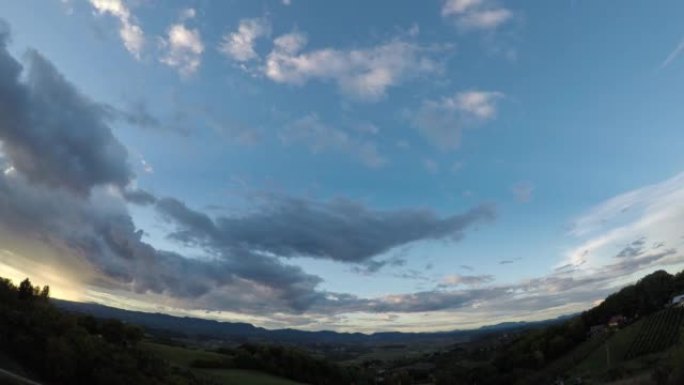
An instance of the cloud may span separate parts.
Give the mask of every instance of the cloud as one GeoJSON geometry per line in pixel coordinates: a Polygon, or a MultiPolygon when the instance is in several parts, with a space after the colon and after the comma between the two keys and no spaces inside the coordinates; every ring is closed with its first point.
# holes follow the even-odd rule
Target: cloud
{"type": "Polygon", "coordinates": [[[211,218],[204,214],[188,208],[183,203],[173,199],[162,199],[158,204],[159,211],[178,226],[172,237],[185,243],[201,243],[217,247],[251,250],[283,257],[309,257],[351,263],[363,263],[395,248],[419,241],[444,239],[454,241],[460,240],[467,229],[479,223],[494,219],[494,209],[488,206],[478,206],[464,213],[441,218],[427,210],[406,209],[389,211],[373,210],[359,203],[343,199],[321,202],[284,197],[270,197],[259,209],[245,216],[211,218]]]}
{"type": "Polygon", "coordinates": [[[144,100],[139,100],[135,101],[128,101],[124,107],[117,107],[109,105],[103,105],[102,107],[108,115],[108,118],[112,120],[119,120],[136,127],[148,129],[157,129],[162,127],[162,124],[159,119],[150,112],[148,105],[144,100]]]}
{"type": "MultiPolygon", "coordinates": [[[[244,311],[250,313],[265,313],[269,311],[298,312],[308,308],[310,300],[320,294],[315,289],[322,279],[305,273],[298,267],[286,265],[276,259],[242,250],[215,250],[210,259],[194,259],[175,253],[156,249],[142,240],[143,231],[136,229],[122,202],[116,197],[101,190],[96,190],[91,200],[84,200],[65,191],[54,192],[26,182],[20,174],[10,177],[0,176],[0,201],[0,239],[5,247],[13,250],[28,260],[36,258],[54,268],[79,261],[83,282],[93,290],[117,293],[125,296],[127,292],[163,296],[177,306],[192,309],[244,311]],[[41,245],[53,254],[32,254],[31,249],[41,245]]],[[[128,199],[136,195],[127,194],[128,199]]]]}
{"type": "Polygon", "coordinates": [[[123,191],[122,195],[126,201],[140,205],[145,206],[153,204],[157,202],[157,198],[153,195],[145,190],[139,189],[128,189],[123,191]]]}
{"type": "Polygon", "coordinates": [[[459,147],[463,130],[470,128],[494,119],[497,113],[497,101],[503,97],[503,93],[472,90],[458,93],[449,97],[445,97],[439,100],[427,100],[423,102],[419,110],[412,114],[412,123],[430,143],[443,150],[452,150],[459,147]]]}
{"type": "Polygon", "coordinates": [[[527,203],[532,200],[535,187],[531,182],[526,181],[522,181],[517,183],[511,187],[511,191],[513,195],[517,202],[523,203],[527,203]]]}
{"type": "MultiPolygon", "coordinates": [[[[684,174],[678,174],[666,180],[622,193],[595,206],[574,220],[569,235],[575,238],[579,244],[566,252],[563,264],[581,265],[584,270],[594,270],[611,264],[615,269],[625,267],[642,269],[643,262],[662,253],[681,249],[684,245],[682,237],[681,222],[684,217],[684,174]],[[659,240],[649,249],[646,245],[646,240],[659,240]],[[660,245],[668,245],[667,249],[660,245]]],[[[679,254],[666,254],[656,261],[661,266],[675,265],[681,262],[679,254]]]]}
{"type": "Polygon", "coordinates": [[[366,48],[343,50],[328,48],[308,51],[304,51],[307,41],[307,36],[299,32],[293,32],[274,39],[274,49],[267,55],[264,73],[268,78],[278,83],[302,85],[312,80],[330,81],[335,82],[344,94],[358,100],[376,101],[384,97],[388,89],[420,75],[440,72],[441,66],[428,55],[430,50],[409,42],[396,39],[382,44],[366,48]]]}
{"type": "MultiPolygon", "coordinates": [[[[315,290],[321,279],[295,266],[287,265],[275,258],[243,249],[216,247],[206,251],[208,259],[191,258],[172,252],[160,250],[143,241],[143,231],[136,228],[127,210],[126,202],[149,205],[158,200],[145,191],[128,188],[130,173],[126,164],[126,152],[103,121],[106,111],[79,93],[39,53],[31,52],[26,56],[29,64],[27,73],[22,75],[23,68],[7,51],[8,31],[2,30],[0,38],[0,137],[3,145],[0,166],[5,172],[0,173],[0,242],[3,246],[3,255],[12,252],[11,264],[18,270],[33,266],[39,271],[56,271],[58,276],[73,275],[74,281],[90,290],[122,294],[137,293],[167,298],[174,306],[252,312],[301,312],[322,294],[315,290]]],[[[163,201],[157,204],[181,219],[181,214],[163,201]]],[[[184,223],[201,227],[196,217],[187,216],[184,223]]]]}
{"type": "Polygon", "coordinates": [[[684,50],[684,39],[682,39],[679,43],[670,53],[661,64],[660,67],[661,70],[667,67],[679,57],[684,50]]]}
{"type": "MultiPolygon", "coordinates": [[[[572,224],[571,234],[578,237],[587,235],[612,227],[618,227],[626,221],[635,220],[635,216],[643,218],[643,222],[640,226],[650,225],[650,220],[664,221],[679,215],[684,215],[684,207],[679,200],[684,196],[684,172],[664,181],[635,189],[618,195],[609,199],[590,209],[585,213],[574,220],[572,224]]],[[[651,238],[650,234],[636,234],[632,239],[644,236],[651,238]]],[[[653,238],[658,238],[658,234],[654,234],[653,238]]]]}
{"type": "Polygon", "coordinates": [[[27,67],[23,68],[7,51],[7,35],[3,35],[0,44],[0,100],[0,136],[1,148],[12,167],[32,181],[52,187],[62,187],[85,195],[95,186],[111,184],[123,188],[129,183],[133,175],[127,162],[127,150],[113,135],[107,123],[107,111],[99,104],[95,103],[80,93],[58,73],[49,61],[35,51],[30,51],[25,55],[27,67]]]}
{"type": "Polygon", "coordinates": [[[387,164],[387,160],[379,153],[375,144],[371,141],[358,139],[352,136],[347,132],[328,125],[321,121],[319,117],[315,114],[309,114],[289,124],[279,135],[284,144],[295,144],[300,143],[308,146],[311,152],[315,154],[327,151],[335,151],[348,154],[361,162],[365,165],[372,168],[379,168],[387,164]]]}
{"type": "Polygon", "coordinates": [[[358,274],[365,275],[370,275],[376,273],[385,267],[400,267],[406,265],[406,260],[402,258],[393,258],[382,260],[368,260],[360,264],[356,265],[352,267],[352,271],[358,274]]]}
{"type": "Polygon", "coordinates": [[[505,7],[499,6],[494,0],[444,0],[442,7],[441,13],[443,17],[453,21],[458,27],[464,30],[493,31],[513,18],[513,12],[505,7]]]}
{"type": "Polygon", "coordinates": [[[240,20],[237,32],[228,33],[224,35],[219,46],[220,52],[238,62],[244,62],[257,59],[258,55],[255,50],[255,44],[257,39],[269,36],[271,32],[271,27],[269,22],[263,18],[254,18],[250,19],[244,19],[240,20]]]}
{"type": "Polygon", "coordinates": [[[632,242],[620,251],[616,256],[618,258],[628,258],[637,257],[641,255],[645,252],[644,247],[645,243],[645,239],[646,238],[642,237],[632,242]]]}
{"type": "Polygon", "coordinates": [[[445,287],[462,286],[460,285],[471,286],[478,286],[492,282],[495,278],[491,275],[464,275],[455,274],[451,275],[448,275],[443,278],[440,283],[440,286],[445,287]]]}
{"type": "MultiPolygon", "coordinates": [[[[166,52],[160,59],[161,62],[173,68],[177,69],[182,76],[188,76],[196,72],[201,64],[201,57],[204,51],[204,47],[199,30],[187,27],[184,23],[188,18],[182,17],[179,23],[171,25],[167,31],[167,38],[161,40],[162,47],[166,52]]],[[[184,16],[189,15],[186,9],[184,16]]]]}
{"type": "Polygon", "coordinates": [[[136,22],[129,9],[123,0],[89,0],[91,5],[93,6],[98,14],[108,14],[117,19],[120,24],[119,34],[126,48],[135,58],[140,59],[145,40],[144,33],[142,29],[136,22]]]}
{"type": "Polygon", "coordinates": [[[512,264],[516,262],[521,260],[521,258],[516,258],[514,259],[510,259],[500,260],[498,263],[501,265],[512,264]]]}

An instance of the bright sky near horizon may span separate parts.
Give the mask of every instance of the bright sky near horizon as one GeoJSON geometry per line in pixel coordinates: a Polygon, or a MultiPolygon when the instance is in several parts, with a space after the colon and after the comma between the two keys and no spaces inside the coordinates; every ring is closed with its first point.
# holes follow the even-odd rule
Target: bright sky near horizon
{"type": "Polygon", "coordinates": [[[56,296],[135,309],[249,322],[268,327],[356,331],[457,329],[513,320],[545,319],[586,309],[617,288],[657,269],[684,269],[684,107],[684,4],[680,1],[597,1],[409,0],[345,1],[283,0],[0,0],[0,275],[50,284],[56,296]]]}

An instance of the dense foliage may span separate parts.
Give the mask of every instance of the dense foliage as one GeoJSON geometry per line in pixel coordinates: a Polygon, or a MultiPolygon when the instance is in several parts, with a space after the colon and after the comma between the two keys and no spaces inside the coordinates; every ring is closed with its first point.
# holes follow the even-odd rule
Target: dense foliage
{"type": "Polygon", "coordinates": [[[0,352],[13,359],[47,383],[58,385],[91,385],[148,384],[152,385],[199,384],[189,373],[176,372],[162,361],[138,349],[136,345],[143,336],[142,330],[115,320],[97,321],[94,317],[65,314],[49,303],[49,287],[34,287],[28,279],[16,286],[9,280],[0,278],[0,352]]]}
{"type": "Polygon", "coordinates": [[[218,352],[224,355],[227,359],[218,361],[197,361],[192,365],[199,368],[235,368],[261,371],[303,383],[323,385],[344,385],[355,384],[359,385],[373,383],[370,376],[358,368],[351,366],[342,366],[321,358],[315,357],[308,353],[295,347],[275,345],[255,344],[244,344],[234,349],[224,348],[219,349],[218,352]]]}

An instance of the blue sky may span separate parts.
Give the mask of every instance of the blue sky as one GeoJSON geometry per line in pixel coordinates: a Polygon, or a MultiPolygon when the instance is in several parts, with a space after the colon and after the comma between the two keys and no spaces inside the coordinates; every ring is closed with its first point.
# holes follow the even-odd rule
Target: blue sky
{"type": "MultiPolygon", "coordinates": [[[[126,307],[254,322],[267,327],[349,330],[432,330],[474,326],[513,319],[540,319],[585,309],[611,291],[652,270],[682,268],[682,235],[676,228],[684,220],[682,139],[684,67],[681,2],[607,1],[526,2],[485,0],[383,1],[277,1],[32,0],[4,1],[0,15],[7,25],[7,58],[25,67],[15,80],[30,93],[49,86],[77,96],[71,105],[51,96],[31,102],[53,125],[32,124],[38,134],[27,139],[11,130],[8,117],[2,119],[0,158],[8,191],[35,191],[36,206],[67,202],[89,218],[127,218],[126,229],[114,236],[99,220],[72,234],[46,227],[44,237],[23,236],[18,223],[29,214],[20,210],[4,212],[6,246],[0,250],[0,272],[15,279],[28,275],[52,285],[61,297],[98,301],[126,307]],[[123,239],[134,252],[125,259],[112,243],[123,239]],[[73,118],[68,108],[87,113],[91,120],[73,118]],[[148,197],[143,203],[130,197],[134,192],[148,197]],[[121,144],[124,154],[107,152],[121,144]],[[64,79],[48,84],[53,75],[64,79]]],[[[23,207],[21,202],[5,197],[10,207],[23,207]]]]}

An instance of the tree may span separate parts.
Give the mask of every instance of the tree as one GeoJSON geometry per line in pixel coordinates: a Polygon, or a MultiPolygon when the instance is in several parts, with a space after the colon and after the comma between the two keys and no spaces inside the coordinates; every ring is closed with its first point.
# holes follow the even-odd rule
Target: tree
{"type": "Polygon", "coordinates": [[[49,286],[45,285],[42,289],[40,293],[40,298],[44,300],[48,300],[50,296],[50,290],[49,286]]]}
{"type": "Polygon", "coordinates": [[[21,300],[25,300],[33,298],[34,294],[34,289],[29,279],[27,278],[21,282],[18,289],[18,298],[21,300]]]}

